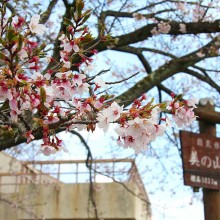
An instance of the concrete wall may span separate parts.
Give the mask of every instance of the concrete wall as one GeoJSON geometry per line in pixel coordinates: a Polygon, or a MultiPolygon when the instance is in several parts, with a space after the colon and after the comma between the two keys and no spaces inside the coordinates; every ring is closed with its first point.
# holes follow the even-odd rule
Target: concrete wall
{"type": "MultiPolygon", "coordinates": [[[[90,201],[89,203],[89,186],[88,182],[83,184],[61,184],[45,186],[46,185],[21,185],[18,193],[16,199],[14,194],[11,194],[11,199],[16,200],[23,209],[17,209],[17,213],[11,209],[7,208],[5,202],[0,202],[0,219],[9,220],[15,220],[19,219],[26,220],[35,218],[29,214],[31,213],[39,218],[52,219],[82,219],[95,218],[94,210],[90,201]],[[26,207],[26,210],[23,208],[26,207]]],[[[146,203],[137,198],[126,190],[121,184],[113,183],[95,183],[96,193],[96,201],[98,213],[100,219],[127,219],[148,220],[146,203]]],[[[137,194],[140,192],[135,184],[130,183],[125,186],[137,194]]]]}
{"type": "MultiPolygon", "coordinates": [[[[94,208],[89,196],[90,183],[67,184],[61,183],[56,179],[48,175],[29,175],[28,173],[36,174],[40,172],[33,168],[31,164],[24,166],[21,161],[15,159],[4,153],[0,153],[0,220],[22,220],[45,219],[55,220],[80,219],[95,219],[94,208]],[[10,183],[12,185],[6,185],[6,183],[10,183]],[[38,184],[40,183],[48,183],[46,184],[38,184]]],[[[139,176],[135,176],[129,183],[126,183],[126,189],[121,183],[95,183],[94,188],[96,192],[94,196],[97,208],[99,218],[104,219],[145,220],[150,220],[150,208],[149,203],[141,200],[136,196],[129,192],[130,191],[137,195],[142,194],[142,198],[148,200],[146,193],[144,189],[139,182],[141,180],[139,176]]],[[[137,170],[134,172],[139,175],[137,170]]]]}

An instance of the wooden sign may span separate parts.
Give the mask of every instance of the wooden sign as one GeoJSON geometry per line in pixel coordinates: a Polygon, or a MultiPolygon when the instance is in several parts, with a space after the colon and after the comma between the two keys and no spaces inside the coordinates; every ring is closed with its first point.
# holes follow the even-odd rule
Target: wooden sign
{"type": "Polygon", "coordinates": [[[184,175],[184,184],[195,187],[200,187],[212,189],[220,190],[220,138],[213,137],[206,134],[198,134],[190,132],[182,131],[181,130],[180,135],[182,154],[183,167],[184,175]]]}

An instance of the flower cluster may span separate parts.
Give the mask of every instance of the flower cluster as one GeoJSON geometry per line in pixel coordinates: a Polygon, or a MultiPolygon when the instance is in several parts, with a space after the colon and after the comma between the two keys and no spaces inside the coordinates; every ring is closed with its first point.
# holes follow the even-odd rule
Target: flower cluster
{"type": "Polygon", "coordinates": [[[153,141],[158,137],[163,135],[166,129],[172,126],[171,121],[167,118],[160,118],[160,113],[166,109],[171,111],[173,116],[173,120],[179,127],[191,124],[196,118],[196,117],[192,109],[196,108],[197,100],[193,99],[186,101],[180,101],[179,98],[181,97],[173,97],[172,101],[168,103],[158,104],[153,104],[153,99],[145,105],[143,105],[143,101],[146,101],[146,96],[143,95],[139,100],[135,100],[131,108],[127,111],[123,110],[123,107],[120,107],[117,103],[113,102],[109,107],[99,112],[97,118],[98,122],[98,126],[106,132],[108,129],[111,122],[117,122],[118,126],[114,129],[118,135],[118,144],[126,148],[130,147],[134,149],[136,153],[138,153],[143,150],[147,148],[148,144],[153,141]]]}
{"type": "MultiPolygon", "coordinates": [[[[99,75],[95,76],[89,76],[85,74],[84,68],[88,69],[91,63],[91,55],[97,53],[95,49],[94,39],[87,27],[84,26],[85,21],[89,18],[90,10],[82,13],[83,5],[83,0],[79,0],[76,8],[71,10],[77,10],[77,13],[72,13],[73,19],[65,19],[66,31],[60,35],[59,58],[55,60],[46,53],[46,45],[38,41],[35,35],[43,35],[47,28],[40,21],[40,15],[34,15],[27,23],[23,17],[13,16],[9,19],[4,18],[4,23],[1,29],[0,60],[4,63],[0,68],[0,100],[2,104],[0,110],[1,128],[5,126],[10,130],[13,130],[15,137],[24,136],[28,143],[35,139],[34,135],[40,131],[43,135],[43,142],[41,148],[41,152],[45,155],[53,154],[61,150],[65,150],[62,146],[62,140],[57,137],[56,130],[70,130],[76,128],[79,130],[86,129],[89,131],[94,131],[98,125],[106,133],[111,123],[117,123],[116,133],[118,134],[118,143],[124,147],[129,147],[134,148],[136,152],[140,152],[152,141],[164,133],[165,129],[171,125],[168,119],[160,118],[160,112],[166,110],[166,104],[153,104],[153,100],[147,102],[145,95],[134,102],[130,109],[126,110],[113,100],[113,96],[99,91],[105,91],[107,85],[101,79],[99,75]]],[[[193,100],[182,102],[175,98],[168,104],[167,109],[171,111],[174,116],[174,121],[179,125],[184,125],[189,124],[196,119],[193,110],[195,107],[193,100]]],[[[161,24],[160,28],[165,34],[169,28],[169,24],[161,24]]],[[[106,41],[108,37],[101,36],[101,40],[106,41]]]]}
{"type": "Polygon", "coordinates": [[[168,24],[170,23],[163,22],[159,22],[161,23],[158,23],[157,27],[154,27],[151,31],[152,34],[154,35],[158,35],[160,33],[166,34],[170,32],[171,28],[172,27],[168,24]]]}
{"type": "Polygon", "coordinates": [[[101,128],[106,132],[108,129],[111,122],[115,122],[120,118],[121,114],[123,111],[123,106],[119,106],[116,102],[113,102],[109,107],[101,111],[97,114],[98,127],[101,128]]]}
{"type": "Polygon", "coordinates": [[[167,109],[172,111],[174,121],[179,127],[183,126],[187,126],[191,124],[192,122],[196,120],[196,117],[194,112],[194,108],[196,108],[196,105],[198,102],[199,101],[194,98],[193,98],[189,100],[180,102],[178,99],[173,98],[173,100],[169,103],[168,104],[167,109]]]}

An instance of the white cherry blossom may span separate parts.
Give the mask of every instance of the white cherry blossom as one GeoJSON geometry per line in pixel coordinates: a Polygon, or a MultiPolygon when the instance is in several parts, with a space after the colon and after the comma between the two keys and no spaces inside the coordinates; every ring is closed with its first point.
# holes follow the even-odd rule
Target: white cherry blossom
{"type": "Polygon", "coordinates": [[[40,152],[41,152],[46,156],[50,156],[48,155],[55,154],[56,153],[56,149],[54,147],[47,145],[42,145],[41,148],[40,152]]]}
{"type": "Polygon", "coordinates": [[[64,51],[68,52],[68,53],[72,51],[77,52],[79,52],[79,48],[77,44],[72,40],[72,41],[67,42],[69,43],[64,43],[63,48],[64,46],[64,51]]]}
{"type": "Polygon", "coordinates": [[[39,24],[40,19],[40,15],[36,14],[37,15],[33,15],[33,17],[31,19],[29,26],[31,32],[34,33],[41,35],[45,33],[44,32],[46,31],[46,29],[45,25],[41,24],[39,24]]]}
{"type": "Polygon", "coordinates": [[[176,124],[180,127],[185,126],[190,124],[197,119],[196,118],[196,117],[193,111],[193,108],[186,109],[188,108],[185,107],[181,107],[179,108],[175,111],[175,115],[173,117],[176,124]]]}

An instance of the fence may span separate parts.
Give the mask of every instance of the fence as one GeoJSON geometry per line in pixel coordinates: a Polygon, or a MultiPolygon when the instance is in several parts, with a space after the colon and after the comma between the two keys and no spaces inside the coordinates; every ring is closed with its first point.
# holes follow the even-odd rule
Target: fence
{"type": "Polygon", "coordinates": [[[106,159],[104,160],[97,160],[87,161],[87,165],[91,168],[86,167],[86,160],[68,160],[46,161],[31,161],[21,162],[21,167],[20,171],[16,172],[0,173],[0,192],[18,192],[19,188],[19,185],[24,184],[71,184],[91,182],[119,182],[126,183],[131,181],[136,183],[144,194],[143,196],[147,196],[140,176],[138,172],[137,168],[133,159],[106,159]]]}

